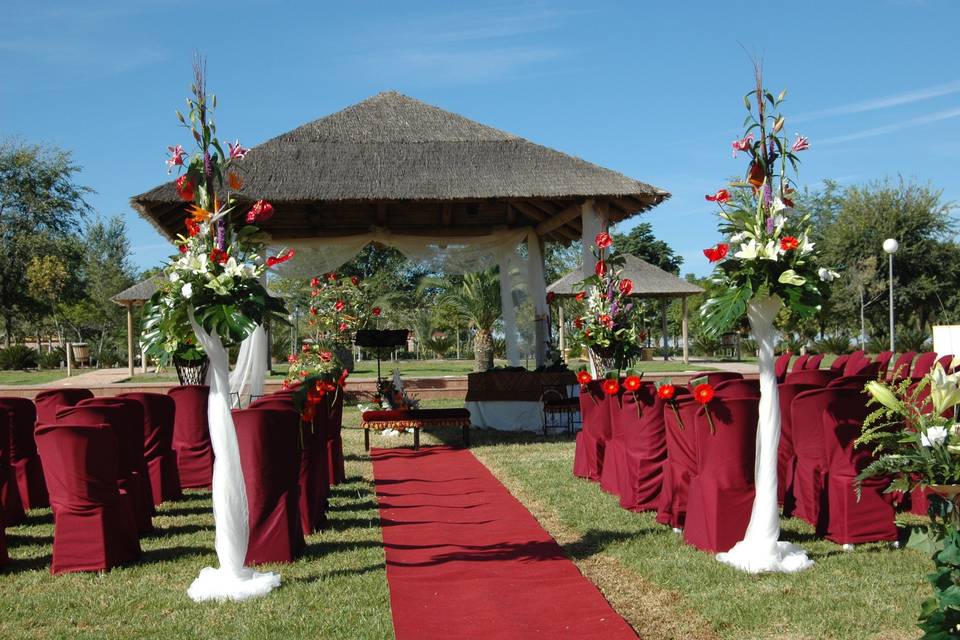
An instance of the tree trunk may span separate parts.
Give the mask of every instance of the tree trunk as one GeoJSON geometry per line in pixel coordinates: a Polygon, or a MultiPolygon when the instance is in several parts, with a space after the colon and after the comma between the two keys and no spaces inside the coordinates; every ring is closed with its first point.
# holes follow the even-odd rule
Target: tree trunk
{"type": "Polygon", "coordinates": [[[4,314],[5,326],[5,347],[10,349],[11,343],[12,319],[12,315],[8,314],[4,314]]]}
{"type": "Polygon", "coordinates": [[[475,371],[480,372],[486,371],[493,368],[493,346],[489,330],[478,329],[474,341],[475,371]]]}

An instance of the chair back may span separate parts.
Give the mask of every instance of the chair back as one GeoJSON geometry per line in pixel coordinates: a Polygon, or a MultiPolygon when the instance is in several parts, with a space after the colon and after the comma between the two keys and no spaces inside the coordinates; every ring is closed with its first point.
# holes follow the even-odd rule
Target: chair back
{"type": "Polygon", "coordinates": [[[837,372],[841,374],[850,358],[849,354],[840,354],[831,364],[830,369],[837,372]]]}
{"type": "Polygon", "coordinates": [[[912,371],[910,375],[911,378],[919,379],[928,374],[932,369],[937,359],[937,355],[936,352],[924,352],[918,356],[915,363],[912,371]]]}
{"type": "Polygon", "coordinates": [[[77,426],[95,426],[105,424],[109,426],[113,431],[118,458],[116,463],[120,477],[129,478],[140,468],[140,462],[137,456],[137,451],[142,452],[142,439],[137,439],[138,430],[127,428],[127,415],[120,405],[92,405],[79,406],[63,407],[57,412],[55,424],[71,424],[77,426]]]}
{"type": "Polygon", "coordinates": [[[663,409],[663,415],[667,438],[668,457],[671,462],[682,465],[691,471],[695,471],[697,466],[697,452],[695,423],[696,413],[700,406],[690,394],[684,394],[675,401],[676,412],[665,402],[663,409]]]}
{"type": "Polygon", "coordinates": [[[804,367],[804,370],[819,370],[821,364],[824,358],[824,354],[816,354],[811,356],[807,361],[804,367]]]}
{"type": "Polygon", "coordinates": [[[850,376],[841,376],[831,381],[826,385],[828,388],[847,387],[855,388],[862,391],[866,384],[872,380],[875,380],[875,377],[858,375],[852,375],[850,376]]]}
{"type": "Polygon", "coordinates": [[[852,376],[865,377],[876,380],[879,374],[880,366],[880,362],[872,362],[865,359],[860,361],[859,362],[859,366],[848,369],[844,374],[844,376],[852,376]]]}
{"type": "Polygon", "coordinates": [[[299,440],[300,415],[295,411],[263,408],[249,408],[232,412],[236,429],[244,478],[251,515],[276,502],[278,495],[299,486],[300,457],[299,440]]]}
{"type": "Polygon", "coordinates": [[[580,397],[580,408],[583,430],[595,439],[606,441],[612,436],[610,411],[608,403],[609,399],[603,390],[601,381],[594,380],[581,387],[580,397]]]}
{"type": "Polygon", "coordinates": [[[170,451],[172,446],[176,407],[175,401],[169,395],[154,393],[124,393],[116,397],[133,401],[139,404],[143,412],[144,446],[144,458],[150,460],[164,455],[170,451]]]}
{"type": "Polygon", "coordinates": [[[799,371],[804,369],[807,362],[810,356],[806,354],[800,354],[791,367],[791,371],[799,371]]]}
{"type": "Polygon", "coordinates": [[[791,351],[786,351],[777,358],[775,362],[775,372],[778,382],[782,381],[787,374],[788,368],[792,355],[791,351]]]}
{"type": "Polygon", "coordinates": [[[884,380],[887,376],[889,365],[892,359],[893,352],[889,351],[883,351],[878,354],[874,361],[879,364],[879,377],[884,380]]]}
{"type": "Polygon", "coordinates": [[[119,500],[118,485],[118,444],[112,427],[104,422],[76,423],[66,419],[58,423],[38,426],[35,435],[51,505],[56,509],[82,509],[115,503],[119,500]]]}
{"type": "Polygon", "coordinates": [[[874,459],[870,447],[855,447],[854,442],[861,434],[864,421],[871,411],[867,404],[867,399],[863,394],[852,388],[837,388],[830,391],[829,400],[822,412],[822,426],[828,463],[831,468],[839,466],[855,475],[861,471],[874,459]]]}
{"type": "Polygon", "coordinates": [[[786,440],[792,448],[793,419],[792,408],[792,404],[797,395],[804,392],[822,388],[822,385],[817,385],[806,383],[787,382],[778,386],[778,399],[780,407],[781,425],[781,440],[786,440]]]}
{"type": "Polygon", "coordinates": [[[901,354],[896,360],[890,375],[891,379],[894,381],[909,377],[911,376],[911,368],[916,352],[912,351],[908,351],[901,354]]]}
{"type": "Polygon", "coordinates": [[[709,477],[711,481],[725,487],[752,487],[754,483],[755,450],[759,413],[759,398],[715,398],[709,403],[710,421],[706,415],[705,408],[701,407],[696,411],[695,424],[699,475],[709,477]],[[711,421],[714,427],[713,433],[710,427],[711,421]]]}
{"type": "Polygon", "coordinates": [[[843,370],[843,375],[856,375],[859,370],[868,363],[871,361],[866,356],[864,351],[859,350],[852,353],[846,363],[843,370]]]}
{"type": "Polygon", "coordinates": [[[799,384],[819,386],[826,386],[829,382],[841,376],[839,372],[831,369],[809,369],[804,371],[791,372],[786,379],[786,384],[799,384]]]}
{"type": "Polygon", "coordinates": [[[953,367],[952,365],[954,358],[953,354],[950,354],[943,356],[937,360],[937,363],[940,364],[943,369],[947,374],[952,373],[953,367]]]}
{"type": "Polygon", "coordinates": [[[708,372],[702,375],[698,375],[690,379],[687,387],[692,391],[696,385],[693,384],[694,380],[702,380],[706,377],[706,383],[715,387],[719,384],[726,381],[743,379],[743,375],[737,372],[721,371],[716,371],[712,372],[708,372]]]}
{"type": "Polygon", "coordinates": [[[55,423],[57,410],[61,407],[73,406],[82,400],[94,397],[93,393],[87,389],[79,388],[59,388],[45,390],[38,393],[34,398],[36,409],[36,419],[38,423],[55,423]]]}
{"type": "Polygon", "coordinates": [[[719,383],[715,388],[715,396],[733,398],[751,398],[760,396],[760,381],[756,379],[740,379],[738,380],[729,380],[719,383]]]}
{"type": "Polygon", "coordinates": [[[210,439],[207,408],[209,393],[209,387],[205,385],[185,385],[171,388],[167,393],[175,402],[175,414],[173,438],[174,448],[190,448],[211,447],[210,439]]]}
{"type": "Polygon", "coordinates": [[[0,402],[0,410],[6,411],[9,415],[9,460],[11,464],[19,460],[31,458],[37,455],[34,433],[36,422],[36,408],[33,402],[27,398],[9,397],[1,397],[0,402]]]}
{"type": "Polygon", "coordinates": [[[117,397],[96,397],[80,401],[76,407],[116,407],[119,411],[122,433],[118,432],[117,437],[121,447],[129,450],[129,454],[137,463],[139,468],[143,466],[145,447],[144,443],[145,439],[144,434],[145,411],[141,404],[133,399],[117,397]]]}

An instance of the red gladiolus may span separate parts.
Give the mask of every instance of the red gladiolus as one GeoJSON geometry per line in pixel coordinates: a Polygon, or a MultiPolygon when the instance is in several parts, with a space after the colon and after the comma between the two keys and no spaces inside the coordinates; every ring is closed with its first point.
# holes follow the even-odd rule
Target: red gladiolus
{"type": "Polygon", "coordinates": [[[348,330],[349,329],[349,325],[347,323],[343,322],[341,322],[338,328],[340,332],[344,332],[348,330]]]}
{"type": "Polygon", "coordinates": [[[182,175],[177,179],[175,184],[178,195],[184,201],[188,202],[194,200],[194,185],[192,181],[188,180],[186,175],[182,175]]]}
{"type": "Polygon", "coordinates": [[[298,361],[298,357],[296,354],[292,354],[288,356],[288,362],[292,364],[298,361]]]}
{"type": "Polygon", "coordinates": [[[715,246],[702,250],[706,258],[712,263],[721,260],[727,256],[729,249],[729,245],[725,243],[720,243],[715,246]]]}
{"type": "Polygon", "coordinates": [[[180,253],[183,254],[187,253],[188,249],[186,245],[184,244],[178,247],[180,253]]]}
{"type": "Polygon", "coordinates": [[[355,286],[359,286],[360,281],[358,277],[356,276],[352,276],[351,279],[351,283],[355,286]]]}
{"type": "Polygon", "coordinates": [[[624,388],[629,391],[635,391],[639,389],[641,385],[641,378],[635,375],[631,375],[626,377],[624,381],[624,388]]]}
{"type": "Polygon", "coordinates": [[[694,397],[697,402],[702,405],[706,405],[714,398],[715,392],[713,387],[707,383],[703,383],[694,388],[694,397]]]}
{"type": "Polygon", "coordinates": [[[247,223],[250,224],[260,223],[270,219],[274,213],[274,209],[272,205],[264,200],[260,200],[256,201],[247,214],[246,219],[247,223]]]}
{"type": "Polygon", "coordinates": [[[608,395],[614,395],[619,392],[620,387],[619,382],[615,379],[609,378],[603,381],[602,387],[603,391],[608,395]]]}
{"type": "Polygon", "coordinates": [[[620,293],[625,296],[629,296],[633,290],[633,282],[629,279],[624,279],[620,281],[619,286],[620,293]]]}
{"type": "Polygon", "coordinates": [[[213,248],[209,255],[211,262],[222,265],[228,261],[229,257],[226,251],[224,251],[218,248],[213,248]]]}
{"type": "Polygon", "coordinates": [[[583,326],[583,322],[582,318],[579,317],[574,320],[574,325],[577,329],[581,329],[583,326]]]}
{"type": "Polygon", "coordinates": [[[730,200],[730,194],[728,190],[724,189],[720,189],[713,195],[706,195],[705,198],[708,201],[713,202],[724,203],[730,200]]]}
{"type": "Polygon", "coordinates": [[[599,249],[604,249],[608,248],[613,245],[612,239],[608,232],[599,232],[595,237],[595,246],[599,249]]]}
{"type": "Polygon", "coordinates": [[[784,236],[780,242],[780,246],[783,251],[787,251],[797,249],[799,245],[798,238],[791,236],[784,236]]]}
{"type": "Polygon", "coordinates": [[[580,370],[577,374],[577,378],[578,382],[582,385],[586,385],[592,381],[592,377],[590,373],[586,370],[580,370]]]}
{"type": "Polygon", "coordinates": [[[382,311],[380,307],[373,307],[371,310],[371,314],[375,317],[380,317],[382,311]]]}
{"type": "Polygon", "coordinates": [[[610,315],[606,314],[599,315],[598,321],[603,325],[609,329],[613,327],[613,321],[610,315]]]}
{"type": "Polygon", "coordinates": [[[606,274],[607,270],[607,264],[602,260],[598,260],[595,266],[595,274],[600,277],[602,277],[606,274]]]}
{"type": "Polygon", "coordinates": [[[185,225],[191,237],[196,236],[200,231],[200,225],[196,221],[191,218],[187,218],[185,221],[185,225]]]}
{"type": "Polygon", "coordinates": [[[549,305],[553,303],[555,299],[555,293],[551,291],[546,294],[546,303],[549,305]]]}
{"type": "Polygon", "coordinates": [[[339,300],[334,304],[334,309],[339,312],[343,310],[345,308],[345,304],[343,300],[339,300]]]}
{"type": "Polygon", "coordinates": [[[325,362],[330,362],[332,359],[332,353],[328,351],[324,351],[319,354],[320,361],[325,362]]]}
{"type": "Polygon", "coordinates": [[[666,400],[672,400],[675,396],[676,390],[674,385],[670,384],[663,384],[658,387],[657,391],[657,395],[659,399],[666,400]]]}
{"type": "Polygon", "coordinates": [[[338,275],[334,272],[329,272],[331,273],[326,274],[326,278],[329,282],[333,282],[337,280],[338,275]]]}
{"type": "Polygon", "coordinates": [[[586,296],[586,292],[580,291],[582,292],[577,293],[575,297],[575,300],[583,302],[582,301],[584,300],[586,296]]]}
{"type": "Polygon", "coordinates": [[[315,288],[319,286],[320,282],[319,278],[313,277],[310,282],[311,287],[315,288]]]}
{"type": "Polygon", "coordinates": [[[290,249],[283,253],[274,257],[268,257],[266,264],[267,264],[267,267],[272,267],[287,261],[294,257],[295,253],[295,249],[290,249]]]}

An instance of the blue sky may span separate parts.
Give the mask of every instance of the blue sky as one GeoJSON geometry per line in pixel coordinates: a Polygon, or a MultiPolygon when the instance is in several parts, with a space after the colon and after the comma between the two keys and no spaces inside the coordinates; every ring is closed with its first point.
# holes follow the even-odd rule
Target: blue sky
{"type": "Polygon", "coordinates": [[[172,115],[187,96],[194,48],[208,55],[209,84],[220,100],[218,132],[251,145],[390,88],[667,189],[674,198],[642,217],[685,258],[684,271],[703,275],[710,269],[700,250],[717,240],[711,206],[702,199],[744,166],[731,158],[730,145],[744,116],[742,97],[752,84],[748,52],[762,58],[769,89],[789,88],[787,132],[808,135],[812,146],[802,157],[800,184],[815,184],[828,177],[848,185],[900,174],[941,187],[947,200],[960,200],[960,41],[956,36],[960,4],[949,0],[886,0],[835,2],[415,2],[193,2],[179,1],[55,2],[8,0],[0,30],[0,135],[72,149],[83,170],[79,180],[97,191],[90,201],[102,216],[122,214],[128,222],[137,266],[158,265],[172,248],[128,207],[128,198],[165,181],[165,146],[188,141],[172,115]]]}

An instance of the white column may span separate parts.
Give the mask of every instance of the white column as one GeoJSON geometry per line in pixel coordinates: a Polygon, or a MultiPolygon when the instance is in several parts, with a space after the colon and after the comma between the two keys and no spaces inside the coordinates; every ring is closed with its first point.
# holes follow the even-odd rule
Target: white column
{"type": "Polygon", "coordinates": [[[543,250],[543,240],[534,231],[527,236],[528,260],[528,292],[532,299],[534,308],[535,359],[537,367],[545,365],[547,350],[550,339],[550,309],[546,299],[545,268],[543,250]]]}
{"type": "Polygon", "coordinates": [[[567,362],[567,351],[564,321],[564,312],[562,306],[558,306],[558,334],[559,348],[563,362],[567,362]]]}
{"type": "Polygon", "coordinates": [[[596,202],[588,200],[583,203],[581,212],[582,234],[583,276],[588,277],[594,274],[596,260],[591,252],[591,248],[597,234],[608,229],[609,213],[609,205],[606,201],[596,202]]]}
{"type": "Polygon", "coordinates": [[[512,295],[513,289],[512,279],[510,271],[510,252],[515,252],[515,247],[503,249],[499,262],[499,271],[501,302],[506,346],[507,358],[511,366],[518,366],[520,361],[516,323],[516,311],[512,295]]]}

